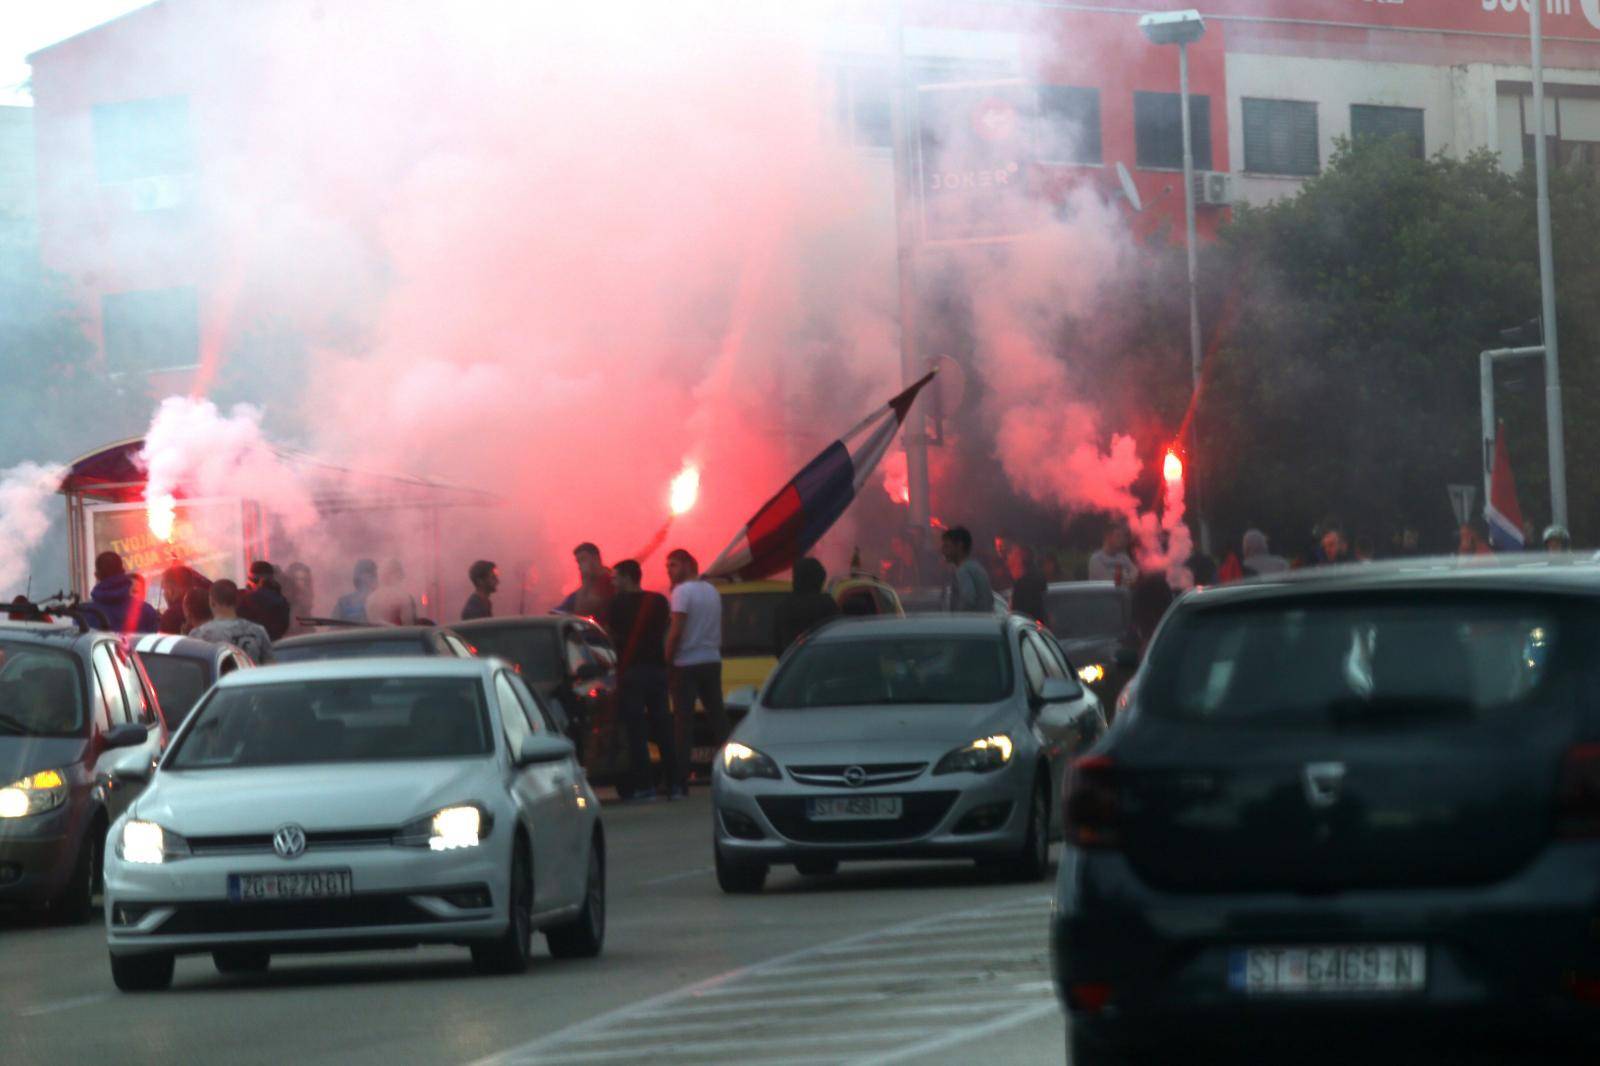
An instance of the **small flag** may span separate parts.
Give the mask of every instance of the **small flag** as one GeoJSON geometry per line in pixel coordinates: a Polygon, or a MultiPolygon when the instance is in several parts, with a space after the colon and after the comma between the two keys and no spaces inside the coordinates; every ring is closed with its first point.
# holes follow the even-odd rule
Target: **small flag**
{"type": "Polygon", "coordinates": [[[935,376],[931,371],[824,449],[757,512],[704,573],[708,577],[732,577],[755,580],[789,569],[817,543],[849,506],[889,448],[921,389],[935,376]]]}
{"type": "Polygon", "coordinates": [[[1522,551],[1525,547],[1522,512],[1519,504],[1505,440],[1506,434],[1503,422],[1496,425],[1494,458],[1490,482],[1489,497],[1484,510],[1491,546],[1497,551],[1522,551]]]}

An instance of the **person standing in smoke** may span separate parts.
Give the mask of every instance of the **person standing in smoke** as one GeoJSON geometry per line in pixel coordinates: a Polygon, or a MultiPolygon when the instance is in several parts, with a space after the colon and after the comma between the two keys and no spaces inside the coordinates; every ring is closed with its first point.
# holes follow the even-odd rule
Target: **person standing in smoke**
{"type": "Polygon", "coordinates": [[[354,591],[343,596],[337,601],[334,613],[335,618],[342,621],[365,624],[368,620],[367,615],[367,601],[378,585],[378,571],[376,562],[371,559],[360,559],[355,565],[353,572],[354,591]]]}
{"type": "Polygon", "coordinates": [[[963,527],[955,526],[945,531],[941,540],[941,547],[945,560],[953,567],[944,599],[950,612],[970,612],[993,613],[995,608],[991,582],[984,568],[972,555],[973,540],[970,531],[963,527]]]}
{"type": "Polygon", "coordinates": [[[1259,576],[1285,573],[1289,568],[1288,562],[1281,557],[1270,553],[1267,536],[1259,529],[1250,529],[1244,535],[1242,542],[1242,569],[1247,576],[1259,576]]]}
{"type": "Polygon", "coordinates": [[[238,607],[238,616],[261,625],[273,641],[281,639],[287,632],[290,624],[291,608],[276,578],[276,570],[270,562],[262,560],[253,561],[249,569],[247,589],[241,594],[238,607]]]}
{"type": "Polygon", "coordinates": [[[669,777],[662,785],[670,793],[676,760],[665,646],[671,611],[667,598],[658,593],[641,590],[642,572],[639,562],[629,559],[618,562],[613,571],[617,591],[603,620],[618,650],[618,713],[627,736],[631,775],[631,799],[641,801],[655,800],[657,783],[649,752],[649,738],[653,735],[661,755],[661,767],[669,777]]]}
{"type": "Polygon", "coordinates": [[[1349,541],[1344,531],[1342,524],[1330,518],[1322,524],[1321,530],[1315,556],[1315,565],[1336,565],[1350,563],[1354,561],[1351,555],[1349,541]]]}
{"type": "Polygon", "coordinates": [[[160,614],[137,593],[134,576],[126,573],[123,559],[115,552],[107,551],[99,554],[95,561],[96,583],[91,590],[89,604],[85,605],[84,611],[94,628],[126,633],[134,632],[153,633],[160,629],[160,614]]]}
{"type": "Polygon", "coordinates": [[[792,589],[779,603],[775,613],[773,642],[774,654],[780,658],[791,645],[808,631],[839,614],[839,604],[824,591],[826,572],[819,560],[806,556],[794,564],[792,589]]]}
{"type": "Polygon", "coordinates": [[[616,593],[612,571],[603,565],[600,549],[592,543],[584,542],[573,550],[580,577],[580,586],[557,607],[557,611],[597,619],[604,618],[616,593]]]}
{"type": "Polygon", "coordinates": [[[461,621],[467,621],[494,616],[492,598],[499,585],[498,571],[494,562],[486,560],[477,560],[469,567],[469,577],[474,590],[462,608],[461,621]]]}
{"type": "Polygon", "coordinates": [[[289,631],[291,635],[310,631],[309,627],[301,623],[300,619],[314,615],[314,588],[312,572],[308,566],[301,562],[294,562],[285,567],[285,579],[284,592],[290,603],[291,615],[289,631]]]}
{"type": "Polygon", "coordinates": [[[184,622],[180,632],[187,637],[197,628],[212,620],[214,616],[210,608],[209,584],[206,588],[193,587],[184,594],[182,602],[184,614],[184,622]]]}
{"type": "Polygon", "coordinates": [[[189,591],[198,589],[203,592],[209,588],[211,582],[197,571],[180,563],[173,563],[163,574],[161,583],[162,595],[167,608],[160,614],[159,631],[166,634],[178,635],[183,633],[186,621],[185,600],[189,591]]]}
{"type": "Polygon", "coordinates": [[[240,595],[236,584],[232,580],[223,579],[214,582],[209,591],[209,601],[213,619],[194,628],[189,635],[195,639],[218,643],[232,644],[244,651],[258,666],[273,663],[271,640],[265,628],[258,624],[238,616],[237,611],[240,595]]]}
{"type": "Polygon", "coordinates": [[[1007,554],[1007,567],[1013,581],[1010,606],[1012,611],[1040,621],[1046,621],[1045,606],[1047,583],[1044,575],[1035,563],[1035,557],[1032,550],[1022,544],[1013,544],[1007,554]]]}
{"type": "Polygon", "coordinates": [[[367,600],[367,618],[374,624],[405,626],[417,624],[416,600],[404,589],[405,571],[399,559],[390,559],[384,565],[379,588],[367,600]]]}
{"type": "Polygon", "coordinates": [[[1138,570],[1129,552],[1129,533],[1125,527],[1116,524],[1109,527],[1103,537],[1102,546],[1089,557],[1087,579],[1093,581],[1111,581],[1119,585],[1129,585],[1138,577],[1138,570]]]}
{"type": "Polygon", "coordinates": [[[668,575],[672,585],[670,622],[665,651],[672,668],[670,687],[676,720],[676,761],[671,789],[672,797],[687,797],[693,730],[693,712],[697,699],[706,709],[710,721],[713,745],[719,747],[727,740],[730,728],[722,697],[721,622],[721,599],[715,587],[700,577],[696,558],[682,548],[673,550],[667,557],[668,575]]]}

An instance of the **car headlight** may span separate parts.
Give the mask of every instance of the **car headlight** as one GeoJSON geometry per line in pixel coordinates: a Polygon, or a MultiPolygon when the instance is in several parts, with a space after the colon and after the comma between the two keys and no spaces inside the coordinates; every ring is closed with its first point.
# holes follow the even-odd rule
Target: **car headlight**
{"type": "Polygon", "coordinates": [[[190,851],[187,842],[179,835],[149,821],[130,820],[124,824],[117,845],[117,853],[125,862],[141,864],[159,864],[188,855],[190,851]]]}
{"type": "Polygon", "coordinates": [[[57,770],[44,770],[20,779],[0,790],[0,819],[20,818],[46,812],[62,805],[66,800],[68,791],[63,774],[57,770]]]}
{"type": "Polygon", "coordinates": [[[1010,761],[1014,748],[1012,739],[1007,734],[997,734],[977,739],[946,754],[935,767],[934,774],[962,772],[984,773],[1000,769],[1010,761]]]}
{"type": "Polygon", "coordinates": [[[408,846],[426,847],[434,851],[444,851],[477,846],[488,834],[493,820],[483,808],[475,804],[461,804],[443,808],[405,825],[396,838],[396,843],[408,846]]]}
{"type": "Polygon", "coordinates": [[[775,762],[768,756],[742,743],[730,741],[723,747],[721,755],[724,772],[732,779],[741,780],[757,777],[781,779],[781,775],[775,762]]]}
{"type": "Polygon", "coordinates": [[[1103,680],[1106,675],[1106,670],[1103,664],[1093,663],[1078,668],[1077,675],[1082,683],[1091,685],[1103,680]]]}

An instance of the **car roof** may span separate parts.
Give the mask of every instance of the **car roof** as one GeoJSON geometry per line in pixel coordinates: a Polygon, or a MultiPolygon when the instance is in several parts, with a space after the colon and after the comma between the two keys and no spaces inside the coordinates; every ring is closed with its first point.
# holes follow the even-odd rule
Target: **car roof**
{"type": "Polygon", "coordinates": [[[1052,594],[1062,593],[1066,594],[1079,593],[1107,593],[1120,592],[1125,594],[1130,591],[1129,587],[1109,580],[1086,580],[1084,581],[1072,581],[1052,582],[1047,585],[1047,593],[1052,594]]]}
{"type": "Polygon", "coordinates": [[[130,638],[131,650],[141,655],[161,655],[210,661],[226,650],[239,650],[230,644],[206,641],[177,635],[156,633],[158,634],[139,634],[130,638]]]}
{"type": "Polygon", "coordinates": [[[64,646],[77,646],[81,640],[85,648],[96,639],[116,639],[119,634],[101,630],[82,630],[71,620],[52,622],[16,622],[0,619],[0,639],[45,645],[64,646]]]}
{"type": "Polygon", "coordinates": [[[555,628],[565,623],[576,622],[591,625],[598,625],[590,617],[563,613],[545,615],[496,617],[470,620],[451,624],[450,628],[464,634],[481,630],[504,629],[555,628]]]}
{"type": "Polygon", "coordinates": [[[348,679],[431,678],[487,678],[495,669],[511,669],[511,665],[498,658],[462,658],[447,656],[418,656],[398,658],[356,658],[269,665],[250,670],[235,671],[219,680],[219,686],[232,687],[243,685],[292,683],[348,679]]]}
{"type": "Polygon", "coordinates": [[[341,628],[317,633],[300,635],[275,642],[274,647],[296,647],[353,642],[367,643],[374,641],[414,641],[419,638],[438,631],[443,627],[431,626],[370,626],[362,625],[341,628]]]}
{"type": "Polygon", "coordinates": [[[1017,615],[1004,619],[992,613],[941,613],[920,614],[903,617],[891,615],[841,616],[816,630],[806,639],[817,642],[846,641],[864,636],[883,637],[916,636],[998,636],[1002,631],[1002,627],[1032,622],[1017,615]]]}
{"type": "Polygon", "coordinates": [[[1362,592],[1409,592],[1456,591],[1539,592],[1573,595],[1600,595],[1600,567],[1589,555],[1511,554],[1467,557],[1440,556],[1310,568],[1195,590],[1182,598],[1184,607],[1203,608],[1268,599],[1362,592]]]}

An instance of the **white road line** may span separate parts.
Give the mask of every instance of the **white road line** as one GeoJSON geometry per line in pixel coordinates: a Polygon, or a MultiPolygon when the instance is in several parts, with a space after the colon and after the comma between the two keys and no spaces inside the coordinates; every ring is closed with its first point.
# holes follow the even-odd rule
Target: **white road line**
{"type": "Polygon", "coordinates": [[[17,1013],[21,1017],[33,1017],[46,1015],[93,1004],[108,1000],[112,997],[106,993],[98,993],[61,1000],[24,1008],[17,1013]]]}
{"type": "Polygon", "coordinates": [[[931,973],[925,970],[897,971],[809,978],[793,981],[784,981],[781,974],[777,975],[778,981],[770,982],[764,979],[770,975],[764,975],[762,984],[712,989],[700,994],[704,997],[734,997],[769,994],[776,987],[787,989],[817,989],[879,984],[892,985],[914,985],[923,984],[964,986],[985,981],[990,968],[977,968],[955,974],[945,973],[931,973]]]}
{"type": "Polygon", "coordinates": [[[881,1066],[918,1058],[994,1033],[1017,1026],[1047,1015],[1059,1009],[1056,1001],[1052,1000],[1005,1015],[986,1023],[959,1027],[948,1033],[886,1053],[851,1061],[851,1066],[881,1066]]]}
{"type": "MultiPolygon", "coordinates": [[[[718,1052],[748,1050],[749,1038],[697,1041],[691,1046],[671,1048],[629,1046],[624,1048],[571,1052],[559,1050],[538,1060],[542,1065],[569,1062],[601,1062],[621,1060],[637,1061],[643,1050],[651,1060],[658,1061],[666,1057],[694,1056],[694,1061],[700,1062],[718,1052]]],[[[806,1045],[826,1046],[842,1044],[855,1045],[878,1043],[899,1043],[925,1036],[926,1028],[888,1029],[874,1028],[869,1030],[817,1033],[786,1036],[782,1038],[786,1047],[806,1045]]]]}
{"type": "MultiPolygon", "coordinates": [[[[632,1014],[616,1024],[622,1025],[647,1025],[658,1019],[665,1019],[737,1014],[771,1008],[822,1007],[844,1004],[869,1005],[903,998],[903,993],[864,990],[847,994],[793,996],[779,995],[764,999],[749,1000],[726,997],[709,1001],[699,998],[632,1014]]],[[[974,1001],[974,997],[990,997],[984,1002],[985,1009],[996,1009],[1010,1000],[1031,1000],[1037,981],[1012,984],[964,985],[918,992],[918,999],[925,1000],[953,997],[959,999],[963,1005],[974,1001]]]]}
{"type": "MultiPolygon", "coordinates": [[[[1019,956],[1012,954],[987,954],[975,952],[942,952],[926,954],[897,954],[874,958],[847,959],[807,965],[788,966],[774,973],[778,975],[800,975],[812,973],[836,973],[841,971],[869,969],[875,967],[915,965],[950,962],[976,964],[991,961],[1007,962],[1016,960],[1019,956]]],[[[1042,958],[1047,955],[1048,944],[1041,941],[1037,955],[1042,958]]]]}
{"type": "Polygon", "coordinates": [[[706,866],[640,882],[640,887],[659,885],[701,876],[712,873],[714,868],[710,866],[706,866]]]}

